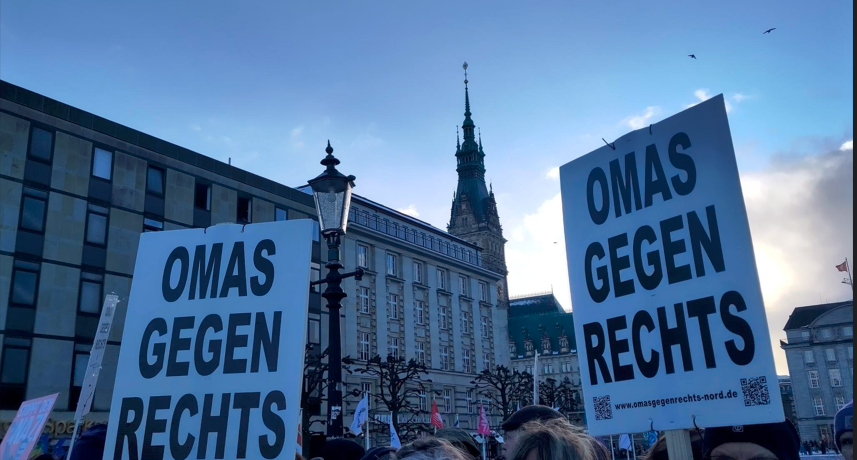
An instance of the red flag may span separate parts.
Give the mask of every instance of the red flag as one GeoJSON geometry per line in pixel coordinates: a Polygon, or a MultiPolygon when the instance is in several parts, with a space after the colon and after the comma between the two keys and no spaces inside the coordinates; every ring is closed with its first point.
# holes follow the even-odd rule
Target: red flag
{"type": "Polygon", "coordinates": [[[477,433],[481,435],[491,435],[490,429],[490,425],[483,405],[480,403],[480,416],[478,428],[477,433]]]}
{"type": "Polygon", "coordinates": [[[437,405],[434,400],[432,404],[431,415],[431,425],[439,429],[444,429],[444,424],[440,415],[437,405]]]}
{"type": "Polygon", "coordinates": [[[846,260],[843,264],[835,266],[840,272],[848,272],[848,263],[846,260]]]}

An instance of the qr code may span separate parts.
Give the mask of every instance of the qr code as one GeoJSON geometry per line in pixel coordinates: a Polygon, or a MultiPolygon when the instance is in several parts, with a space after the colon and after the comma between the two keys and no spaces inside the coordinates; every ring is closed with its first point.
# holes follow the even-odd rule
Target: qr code
{"type": "Polygon", "coordinates": [[[593,397],[595,412],[597,421],[604,420],[613,420],[612,406],[611,401],[609,394],[608,396],[593,397]]]}
{"type": "Polygon", "coordinates": [[[762,376],[757,378],[741,379],[741,385],[744,398],[744,402],[745,406],[758,406],[771,405],[769,390],[766,377],[762,376]]]}

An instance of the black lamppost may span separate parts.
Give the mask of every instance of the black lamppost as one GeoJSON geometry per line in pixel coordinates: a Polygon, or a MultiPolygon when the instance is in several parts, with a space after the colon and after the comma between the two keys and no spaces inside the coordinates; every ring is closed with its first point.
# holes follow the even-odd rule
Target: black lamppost
{"type": "Polygon", "coordinates": [[[312,189],[320,224],[320,230],[328,245],[327,276],[323,279],[312,283],[313,286],[324,284],[328,285],[322,295],[328,301],[329,317],[328,420],[328,437],[336,438],[343,437],[342,390],[342,357],[340,323],[341,300],[348,296],[341,287],[342,280],[351,277],[361,280],[365,272],[359,267],[355,272],[339,273],[344,268],[340,260],[341,236],[346,233],[352,191],[355,177],[342,175],[335,167],[341,162],[332,155],[333,151],[329,141],[326,150],[327,156],[320,162],[327,168],[322,174],[308,182],[312,189]]]}

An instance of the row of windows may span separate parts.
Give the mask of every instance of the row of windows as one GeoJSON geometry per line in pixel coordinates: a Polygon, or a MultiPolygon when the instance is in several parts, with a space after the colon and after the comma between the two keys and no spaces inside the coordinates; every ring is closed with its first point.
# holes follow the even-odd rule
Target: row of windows
{"type": "Polygon", "coordinates": [[[349,222],[386,234],[415,245],[477,266],[481,266],[481,256],[479,252],[464,248],[410,228],[358,209],[352,206],[349,216],[349,222]]]}
{"type": "MultiPolygon", "coordinates": [[[[370,314],[370,288],[366,287],[358,287],[357,305],[361,314],[370,314]]],[[[418,300],[414,302],[414,320],[416,325],[426,325],[427,311],[427,304],[423,301],[418,300]]],[[[390,320],[400,320],[399,299],[399,295],[395,294],[387,294],[387,303],[390,320]]],[[[439,314],[438,319],[440,330],[448,330],[450,327],[450,317],[448,307],[439,307],[439,314]]],[[[471,313],[467,312],[462,312],[461,323],[461,332],[464,334],[470,334],[471,328],[471,313]]],[[[481,338],[488,339],[491,337],[490,330],[490,321],[488,316],[482,316],[480,320],[481,329],[481,338]]]]}
{"type": "MultiPolygon", "coordinates": [[[[843,387],[843,381],[841,372],[839,368],[833,368],[828,370],[829,380],[831,387],[843,387]]],[[[820,388],[820,380],[819,371],[815,370],[807,371],[809,387],[815,389],[820,388]]],[[[853,378],[853,366],[850,371],[853,378]]]]}
{"type": "MultiPolygon", "coordinates": [[[[358,332],[358,345],[359,359],[363,361],[368,361],[371,357],[371,349],[370,334],[366,332],[358,332]]],[[[449,346],[441,345],[439,348],[439,369],[447,371],[453,370],[453,364],[450,358],[449,346]]],[[[403,345],[398,337],[388,337],[388,355],[397,358],[401,357],[404,351],[403,345]]],[[[414,358],[419,364],[427,365],[426,354],[426,342],[416,340],[414,358]]],[[[463,350],[462,360],[463,372],[468,373],[474,373],[475,369],[472,362],[471,350],[463,350]]],[[[483,369],[491,369],[491,353],[483,353],[483,369]]]]}
{"type": "MultiPolygon", "coordinates": [[[[838,329],[830,328],[823,328],[818,330],[818,337],[822,340],[832,340],[836,338],[838,330],[838,336],[847,338],[849,337],[853,337],[853,326],[844,326],[838,329]]],[[[808,329],[801,331],[801,337],[806,340],[811,339],[811,333],[808,329]]]]}
{"type": "MultiPolygon", "coordinates": [[[[804,350],[804,360],[805,364],[814,364],[816,361],[815,354],[813,350],[804,350]]],[[[825,357],[828,362],[837,362],[836,350],[833,348],[825,348],[825,357]]],[[[848,359],[853,361],[853,346],[848,346],[847,351],[848,359]]]]}
{"type": "MultiPolygon", "coordinates": [[[[825,416],[826,412],[824,398],[819,396],[813,398],[813,403],[814,411],[816,416],[825,416]]],[[[846,404],[845,396],[837,395],[834,397],[835,401],[835,413],[842,409],[846,404]]]]}
{"type": "MultiPolygon", "coordinates": [[[[23,204],[22,223],[21,228],[39,232],[44,232],[44,214],[47,195],[43,192],[38,193],[29,189],[23,204]]],[[[53,133],[34,126],[31,131],[31,141],[29,145],[28,157],[37,161],[49,164],[52,160],[53,133]]],[[[91,175],[95,179],[108,182],[112,182],[114,152],[98,147],[93,147],[91,175]]],[[[165,197],[166,169],[153,165],[147,166],[145,194],[161,198],[165,197]]],[[[212,192],[212,184],[197,180],[194,187],[194,208],[205,211],[211,211],[212,192]]],[[[252,197],[241,195],[237,198],[236,211],[236,222],[245,224],[252,222],[252,197]]],[[[163,230],[163,222],[156,219],[148,219],[145,231],[163,230]]],[[[287,220],[287,209],[276,208],[275,221],[287,220]]],[[[96,227],[96,234],[103,227],[96,227]]],[[[93,222],[97,226],[102,222],[93,222]]]]}
{"type": "MultiPolygon", "coordinates": [[[[357,244],[357,266],[363,268],[369,268],[371,263],[370,259],[371,255],[370,247],[362,244],[357,244]]],[[[390,276],[399,277],[400,273],[399,268],[399,256],[391,253],[386,253],[386,275],[390,276]]],[[[422,262],[414,261],[412,265],[413,275],[413,281],[418,284],[424,284],[425,274],[425,267],[422,262]]],[[[441,290],[447,290],[447,284],[448,274],[446,270],[441,269],[437,269],[436,275],[437,287],[441,290]]],[[[470,297],[470,290],[467,276],[459,276],[459,294],[466,297],[470,297]]],[[[488,284],[484,282],[479,282],[479,300],[485,302],[489,302],[489,291],[488,284]]]]}

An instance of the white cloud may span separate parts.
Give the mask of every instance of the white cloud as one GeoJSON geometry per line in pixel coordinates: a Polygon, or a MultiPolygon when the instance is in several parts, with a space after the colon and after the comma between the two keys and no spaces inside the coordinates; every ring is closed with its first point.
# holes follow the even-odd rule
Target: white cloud
{"type": "Polygon", "coordinates": [[[853,151],[853,140],[846,141],[848,142],[843,143],[841,147],[840,146],[840,151],[853,151]]]}
{"type": "Polygon", "coordinates": [[[553,180],[559,180],[559,167],[553,167],[555,168],[551,168],[546,174],[546,177],[553,180]]]}
{"type": "Polygon", "coordinates": [[[198,124],[196,123],[194,123],[190,125],[190,129],[193,131],[197,132],[201,132],[202,131],[202,127],[198,124]]]}
{"type": "Polygon", "coordinates": [[[302,138],[303,133],[305,128],[304,125],[300,125],[290,130],[290,145],[293,150],[299,150],[303,148],[305,144],[302,138]]]}
{"type": "MultiPolygon", "coordinates": [[[[703,88],[695,91],[694,95],[699,101],[686,106],[686,108],[691,108],[714,97],[707,88],[703,88]]],[[[725,104],[727,113],[732,112],[734,107],[731,102],[727,99],[725,99],[725,104]]]]}
{"type": "Polygon", "coordinates": [[[261,154],[257,151],[252,151],[248,152],[240,153],[229,158],[232,165],[243,169],[248,169],[249,166],[257,160],[261,158],[261,154]]]}
{"type": "Polygon", "coordinates": [[[384,145],[384,140],[367,132],[356,137],[350,144],[350,149],[355,152],[370,152],[379,148],[384,145]]]}
{"type": "Polygon", "coordinates": [[[759,171],[742,175],[742,187],[750,221],[757,264],[764,296],[774,352],[779,373],[787,373],[787,366],[784,353],[779,347],[779,340],[784,338],[783,327],[795,307],[848,299],[852,296],[849,288],[840,284],[840,278],[834,267],[853,253],[853,152],[836,150],[822,154],[824,147],[818,146],[815,152],[808,154],[793,153],[774,157],[768,167],[759,171]]]}
{"type": "Polygon", "coordinates": [[[546,291],[552,288],[557,298],[566,309],[571,309],[571,299],[568,280],[566,260],[561,199],[562,195],[558,194],[546,201],[533,213],[525,216],[520,224],[512,229],[512,238],[506,247],[507,263],[510,269],[509,280],[510,294],[515,295],[546,291]]]}
{"type": "Polygon", "coordinates": [[[654,118],[661,114],[662,110],[659,106],[649,106],[640,114],[630,116],[623,120],[622,123],[635,130],[641,129],[652,124],[654,118]]]}
{"type": "Polygon", "coordinates": [[[739,93],[732,94],[731,99],[737,103],[740,103],[755,98],[755,96],[752,96],[744,94],[739,92],[739,93]]]}
{"type": "Polygon", "coordinates": [[[397,211],[404,214],[415,218],[419,218],[420,215],[415,206],[416,205],[411,204],[407,208],[401,209],[397,209],[397,211]]]}

